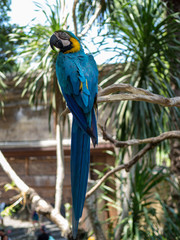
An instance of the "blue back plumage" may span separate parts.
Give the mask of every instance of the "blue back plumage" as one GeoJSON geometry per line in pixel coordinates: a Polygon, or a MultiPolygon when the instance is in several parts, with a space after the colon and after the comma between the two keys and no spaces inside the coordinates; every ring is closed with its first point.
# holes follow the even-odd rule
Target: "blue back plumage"
{"type": "Polygon", "coordinates": [[[85,113],[90,112],[93,106],[95,97],[98,91],[98,81],[97,83],[98,76],[98,72],[96,64],[93,57],[90,55],[86,55],[82,49],[80,52],[65,54],[60,52],[57,59],[56,65],[56,69],[58,81],[64,93],[69,95],[73,95],[74,98],[77,104],[82,108],[85,113]],[[82,91],[80,91],[80,86],[82,83],[82,91]]]}
{"type": "MultiPolygon", "coordinates": [[[[76,237],[79,220],[82,214],[85,199],[89,169],[90,155],[90,138],[91,138],[94,146],[98,143],[98,139],[96,119],[94,108],[95,101],[98,90],[98,70],[94,58],[90,55],[86,55],[81,47],[80,51],[72,53],[65,54],[61,52],[58,55],[56,63],[56,72],[59,84],[68,106],[73,115],[73,121],[71,137],[71,177],[72,199],[73,211],[72,216],[73,234],[74,240],[76,237]]],[[[78,40],[72,33],[71,36],[78,40]]]]}

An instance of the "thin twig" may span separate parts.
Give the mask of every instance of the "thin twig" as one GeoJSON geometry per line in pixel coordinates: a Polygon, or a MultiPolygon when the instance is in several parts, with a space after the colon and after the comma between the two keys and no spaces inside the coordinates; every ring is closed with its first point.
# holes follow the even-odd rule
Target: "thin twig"
{"type": "Polygon", "coordinates": [[[90,189],[86,194],[86,198],[90,197],[94,192],[95,191],[100,187],[102,183],[106,181],[109,177],[117,172],[123,170],[121,169],[125,169],[128,172],[133,165],[141,158],[142,158],[144,154],[145,156],[145,153],[154,147],[155,147],[155,145],[150,143],[148,143],[145,147],[136,154],[128,163],[120,165],[117,167],[111,170],[104,175],[95,185],[95,186],[90,189]]]}
{"type": "Polygon", "coordinates": [[[68,107],[66,107],[66,109],[60,114],[60,118],[70,113],[70,111],[68,107]]]}

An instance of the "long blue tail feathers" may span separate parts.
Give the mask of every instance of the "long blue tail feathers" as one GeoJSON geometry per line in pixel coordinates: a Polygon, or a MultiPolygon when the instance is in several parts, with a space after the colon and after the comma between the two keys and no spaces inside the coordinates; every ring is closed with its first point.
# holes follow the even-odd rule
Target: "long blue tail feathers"
{"type": "Polygon", "coordinates": [[[88,135],[88,132],[83,129],[79,125],[79,120],[76,119],[76,117],[73,117],[72,131],[71,138],[71,177],[72,199],[72,207],[73,205],[72,214],[72,228],[73,238],[76,239],[78,229],[79,219],[81,218],[84,204],[87,186],[89,170],[90,158],[90,136],[94,146],[94,148],[97,143],[98,145],[98,140],[97,127],[96,118],[94,109],[92,109],[91,116],[91,125],[90,129],[92,133],[88,135]]]}
{"type": "Polygon", "coordinates": [[[73,122],[71,138],[71,180],[73,208],[72,221],[73,228],[72,230],[73,234],[73,238],[75,239],[77,234],[78,228],[79,219],[81,218],[85,199],[87,185],[89,169],[90,155],[90,137],[79,127],[77,122],[76,119],[73,119],[73,122]]]}
{"type": "Polygon", "coordinates": [[[76,239],[77,233],[78,231],[79,219],[77,220],[75,219],[74,212],[72,212],[72,227],[73,225],[72,231],[73,239],[76,239]]]}

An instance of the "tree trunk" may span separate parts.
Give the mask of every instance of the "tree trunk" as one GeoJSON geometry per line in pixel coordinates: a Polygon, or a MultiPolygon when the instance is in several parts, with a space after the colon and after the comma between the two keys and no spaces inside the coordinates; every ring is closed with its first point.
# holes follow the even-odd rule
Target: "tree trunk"
{"type": "Polygon", "coordinates": [[[1,151],[0,152],[0,164],[2,168],[12,181],[16,184],[17,188],[21,191],[23,196],[25,195],[27,199],[26,200],[32,207],[36,212],[45,216],[57,225],[61,231],[61,234],[66,237],[70,231],[70,227],[68,221],[48,203],[37,194],[34,189],[31,188],[23,182],[11,167],[3,155],[1,151]]]}
{"type": "Polygon", "coordinates": [[[62,141],[62,134],[60,120],[60,114],[58,111],[57,115],[56,130],[56,154],[57,162],[56,179],[56,184],[55,201],[55,208],[57,212],[59,212],[61,207],[62,201],[63,186],[64,176],[64,155],[62,141]]]}
{"type": "MultiPolygon", "coordinates": [[[[179,178],[180,181],[180,142],[178,140],[174,140],[172,141],[171,142],[171,150],[170,154],[171,164],[171,169],[174,174],[179,178]]],[[[178,0],[170,0],[166,2],[168,2],[168,6],[174,13],[179,12],[180,12],[180,1],[178,0]]],[[[176,96],[180,96],[180,91],[178,86],[174,84],[173,85],[174,91],[176,96]]],[[[179,41],[180,41],[180,31],[176,33],[179,41]]],[[[178,57],[179,60],[180,58],[180,56],[176,56],[178,57]]],[[[174,119],[175,123],[177,120],[174,119]]],[[[176,67],[179,68],[179,66],[176,67]]]]}
{"type": "MultiPolygon", "coordinates": [[[[96,239],[97,240],[106,240],[105,236],[102,229],[101,225],[98,218],[97,212],[97,208],[96,203],[97,199],[96,194],[97,194],[96,192],[88,198],[86,199],[85,204],[86,207],[88,212],[88,216],[92,226],[96,239]]],[[[91,185],[93,184],[89,183],[88,184],[88,188],[89,188],[93,187],[91,185]]]]}
{"type": "MultiPolygon", "coordinates": [[[[127,179],[126,180],[123,184],[122,183],[121,190],[122,188],[120,196],[122,198],[122,193],[123,195],[123,199],[121,199],[120,200],[122,212],[118,222],[119,226],[116,231],[115,234],[115,240],[117,240],[121,239],[123,233],[124,225],[126,225],[122,223],[123,220],[128,217],[129,209],[129,205],[131,193],[130,173],[130,172],[122,171],[123,179],[127,179]]],[[[128,152],[127,152],[124,158],[124,163],[129,162],[130,157],[129,152],[132,156],[132,152],[131,150],[128,152]]],[[[134,166],[131,170],[131,175],[134,170],[134,166]]]]}
{"type": "Polygon", "coordinates": [[[64,155],[62,141],[63,140],[61,128],[60,114],[63,110],[63,102],[62,97],[60,93],[59,88],[57,81],[56,82],[56,90],[55,94],[56,100],[55,119],[56,137],[56,157],[57,161],[56,178],[55,204],[55,208],[57,212],[60,212],[61,205],[62,203],[62,199],[64,176],[64,155]]]}
{"type": "MultiPolygon", "coordinates": [[[[171,161],[171,170],[174,175],[175,179],[175,183],[176,181],[179,186],[180,182],[180,141],[177,139],[171,141],[171,149],[169,157],[170,157],[171,161]]],[[[177,208],[178,212],[180,212],[180,199],[179,194],[173,187],[171,194],[172,199],[171,202],[171,206],[177,208]]],[[[175,13],[180,12],[180,1],[178,0],[168,0],[167,3],[169,9],[175,13]]],[[[172,86],[176,96],[180,96],[180,91],[179,87],[172,82],[172,86]]],[[[176,33],[178,39],[180,42],[180,31],[176,33]]],[[[174,119],[174,122],[176,126],[177,120],[177,119],[174,119]]],[[[180,56],[178,56],[177,57],[180,61],[180,56]]],[[[179,64],[178,64],[177,68],[178,70],[179,68],[179,64]]],[[[169,14],[169,10],[168,13],[166,14],[169,14]]],[[[172,114],[170,115],[173,115],[173,111],[172,114]]]]}

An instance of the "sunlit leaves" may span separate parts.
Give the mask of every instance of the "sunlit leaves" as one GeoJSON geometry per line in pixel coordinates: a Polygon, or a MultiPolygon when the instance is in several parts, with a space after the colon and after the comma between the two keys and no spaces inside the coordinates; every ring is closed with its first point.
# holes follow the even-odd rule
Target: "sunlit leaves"
{"type": "Polygon", "coordinates": [[[60,29],[64,23],[60,23],[59,11],[59,7],[60,1],[56,0],[56,5],[51,5],[46,2],[46,6],[48,10],[48,12],[38,3],[36,3],[38,10],[43,12],[47,20],[44,25],[37,24],[25,29],[18,28],[14,29],[14,33],[10,34],[11,41],[17,41],[21,40],[22,44],[20,45],[18,50],[19,54],[15,58],[20,66],[20,74],[16,78],[16,85],[20,84],[24,84],[24,89],[21,95],[29,94],[29,100],[30,104],[38,105],[39,102],[44,102],[46,106],[48,102],[50,104],[54,104],[53,98],[53,93],[55,90],[54,86],[56,81],[55,68],[55,61],[58,54],[52,51],[49,45],[49,39],[53,32],[60,29]]]}

